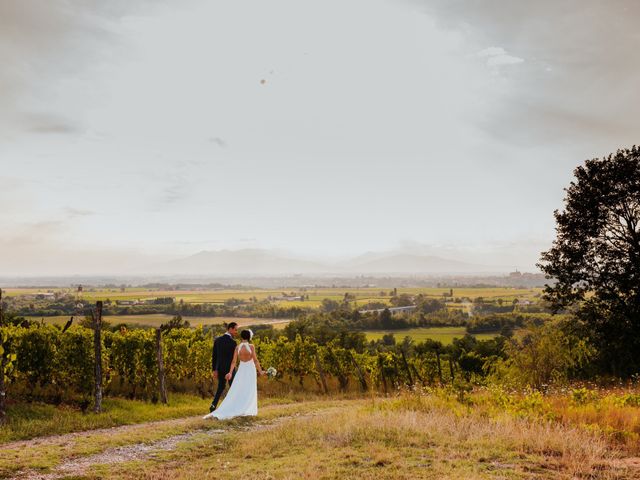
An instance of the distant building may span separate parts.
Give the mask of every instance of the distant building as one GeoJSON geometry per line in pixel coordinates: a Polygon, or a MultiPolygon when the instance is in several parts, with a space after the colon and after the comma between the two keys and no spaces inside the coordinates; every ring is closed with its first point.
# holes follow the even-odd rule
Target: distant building
{"type": "Polygon", "coordinates": [[[55,299],[55,293],[51,293],[47,292],[48,293],[37,293],[35,296],[35,298],[39,300],[50,299],[55,299]]]}
{"type": "Polygon", "coordinates": [[[278,301],[301,301],[305,300],[303,296],[293,296],[283,295],[285,296],[268,297],[269,300],[278,301]]]}
{"type": "MultiPolygon", "coordinates": [[[[417,306],[413,305],[412,306],[394,307],[389,307],[388,309],[391,314],[396,313],[411,312],[417,309],[417,306]]],[[[386,308],[381,308],[383,309],[363,310],[358,311],[360,314],[375,313],[379,313],[383,312],[386,308]]]]}
{"type": "Polygon", "coordinates": [[[136,304],[136,302],[132,300],[117,300],[116,303],[117,305],[122,306],[131,306],[136,304]]]}

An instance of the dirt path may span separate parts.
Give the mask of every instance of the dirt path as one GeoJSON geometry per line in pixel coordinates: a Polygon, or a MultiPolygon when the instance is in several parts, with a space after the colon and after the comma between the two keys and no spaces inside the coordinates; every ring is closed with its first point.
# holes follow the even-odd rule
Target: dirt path
{"type": "Polygon", "coordinates": [[[186,417],[125,425],[74,432],[65,434],[38,437],[28,440],[22,440],[2,444],[2,449],[21,449],[27,447],[53,445],[63,445],[76,440],[101,435],[108,435],[116,433],[125,433],[129,431],[134,431],[145,427],[174,426],[188,425],[197,422],[201,417],[186,417]]]}
{"type": "Polygon", "coordinates": [[[322,414],[326,414],[332,408],[326,408],[302,414],[299,413],[277,417],[272,420],[254,423],[246,426],[230,426],[223,423],[212,423],[209,428],[203,427],[201,417],[192,417],[130,425],[39,438],[27,441],[21,441],[3,445],[3,448],[20,448],[51,445],[62,446],[91,436],[121,434],[140,429],[152,429],[159,426],[176,426],[188,428],[193,425],[193,430],[183,433],[148,442],[136,443],[118,447],[108,448],[101,452],[96,454],[67,459],[48,473],[43,473],[31,470],[17,472],[10,480],[53,480],[86,474],[93,466],[106,465],[153,458],[160,453],[173,450],[180,444],[196,438],[211,437],[217,436],[229,431],[241,429],[252,431],[270,429],[290,420],[309,418],[322,414]]]}

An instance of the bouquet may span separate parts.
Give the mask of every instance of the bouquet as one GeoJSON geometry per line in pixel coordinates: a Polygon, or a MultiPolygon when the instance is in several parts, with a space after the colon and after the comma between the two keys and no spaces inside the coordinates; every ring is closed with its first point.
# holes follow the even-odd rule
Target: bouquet
{"type": "Polygon", "coordinates": [[[269,379],[272,379],[276,377],[277,375],[277,371],[274,367],[270,367],[266,370],[266,374],[269,379]]]}

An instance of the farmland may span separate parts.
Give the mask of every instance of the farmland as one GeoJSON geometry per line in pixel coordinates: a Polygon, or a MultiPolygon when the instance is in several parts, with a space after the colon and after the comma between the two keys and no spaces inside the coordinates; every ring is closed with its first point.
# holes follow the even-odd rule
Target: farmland
{"type": "MultiPolygon", "coordinates": [[[[46,293],[69,294],[90,302],[100,301],[142,301],[165,297],[174,298],[176,302],[183,302],[189,304],[223,304],[231,299],[237,299],[245,302],[269,300],[276,304],[318,307],[324,299],[341,301],[348,295],[354,308],[372,302],[389,304],[394,291],[373,287],[351,288],[331,287],[311,287],[291,289],[285,287],[279,290],[253,289],[196,289],[190,290],[160,289],[137,287],[126,287],[124,288],[85,288],[83,292],[77,293],[75,289],[67,288],[18,289],[14,288],[2,289],[7,297],[30,296],[46,293]],[[300,297],[304,295],[304,300],[289,300],[282,297],[300,297]]],[[[511,302],[515,300],[528,300],[533,301],[540,296],[541,288],[507,288],[503,287],[489,288],[397,288],[395,294],[421,295],[427,298],[446,299],[453,309],[456,305],[454,300],[472,300],[480,297],[489,301],[511,302]]]]}
{"type": "MultiPolygon", "coordinates": [[[[439,341],[445,345],[451,344],[455,338],[462,338],[467,333],[464,327],[435,327],[431,328],[418,328],[406,329],[365,331],[368,340],[381,340],[385,334],[394,334],[396,341],[402,341],[405,337],[409,337],[415,342],[423,342],[428,339],[439,341]]],[[[473,334],[478,340],[484,340],[493,338],[498,334],[489,333],[473,334]]]]}
{"type": "MultiPolygon", "coordinates": [[[[290,321],[281,319],[275,319],[242,317],[238,318],[234,317],[186,317],[186,319],[192,327],[220,325],[234,321],[240,326],[261,325],[271,325],[276,329],[282,328],[290,321]]],[[[103,320],[112,325],[125,324],[129,326],[142,327],[157,327],[170,321],[174,316],[166,314],[148,314],[146,315],[119,315],[105,316],[103,320]]],[[[28,319],[56,325],[63,325],[69,320],[70,316],[54,316],[52,317],[27,317],[28,319]]]]}
{"type": "MultiPolygon", "coordinates": [[[[409,337],[415,342],[422,342],[428,339],[439,341],[446,345],[451,344],[454,338],[461,338],[467,333],[464,327],[435,327],[431,328],[420,328],[385,330],[370,330],[364,332],[368,340],[380,340],[385,334],[393,334],[398,342],[405,337],[409,337]]],[[[277,330],[284,328],[290,320],[281,319],[247,318],[225,317],[184,317],[192,327],[220,325],[233,321],[237,322],[242,327],[253,325],[270,325],[277,330]]],[[[171,320],[172,316],[163,314],[151,314],[149,315],[124,315],[106,316],[103,320],[114,326],[120,324],[139,327],[157,327],[171,320]]],[[[69,316],[57,316],[53,317],[27,317],[32,320],[41,320],[48,324],[63,325],[69,320],[69,316]]],[[[491,333],[474,334],[477,339],[482,340],[493,338],[498,334],[491,333]]]]}

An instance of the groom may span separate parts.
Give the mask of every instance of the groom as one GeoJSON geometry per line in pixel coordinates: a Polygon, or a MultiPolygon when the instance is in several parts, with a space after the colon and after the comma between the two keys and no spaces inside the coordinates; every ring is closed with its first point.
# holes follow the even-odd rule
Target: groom
{"type": "MultiPolygon", "coordinates": [[[[226,381],[225,376],[230,370],[235,349],[237,344],[234,338],[237,334],[238,326],[236,322],[230,322],[227,326],[227,332],[215,339],[213,347],[212,362],[213,378],[217,379],[217,389],[209,411],[213,412],[216,408],[220,398],[226,387],[226,381]]],[[[228,382],[231,385],[233,378],[228,382]]]]}

